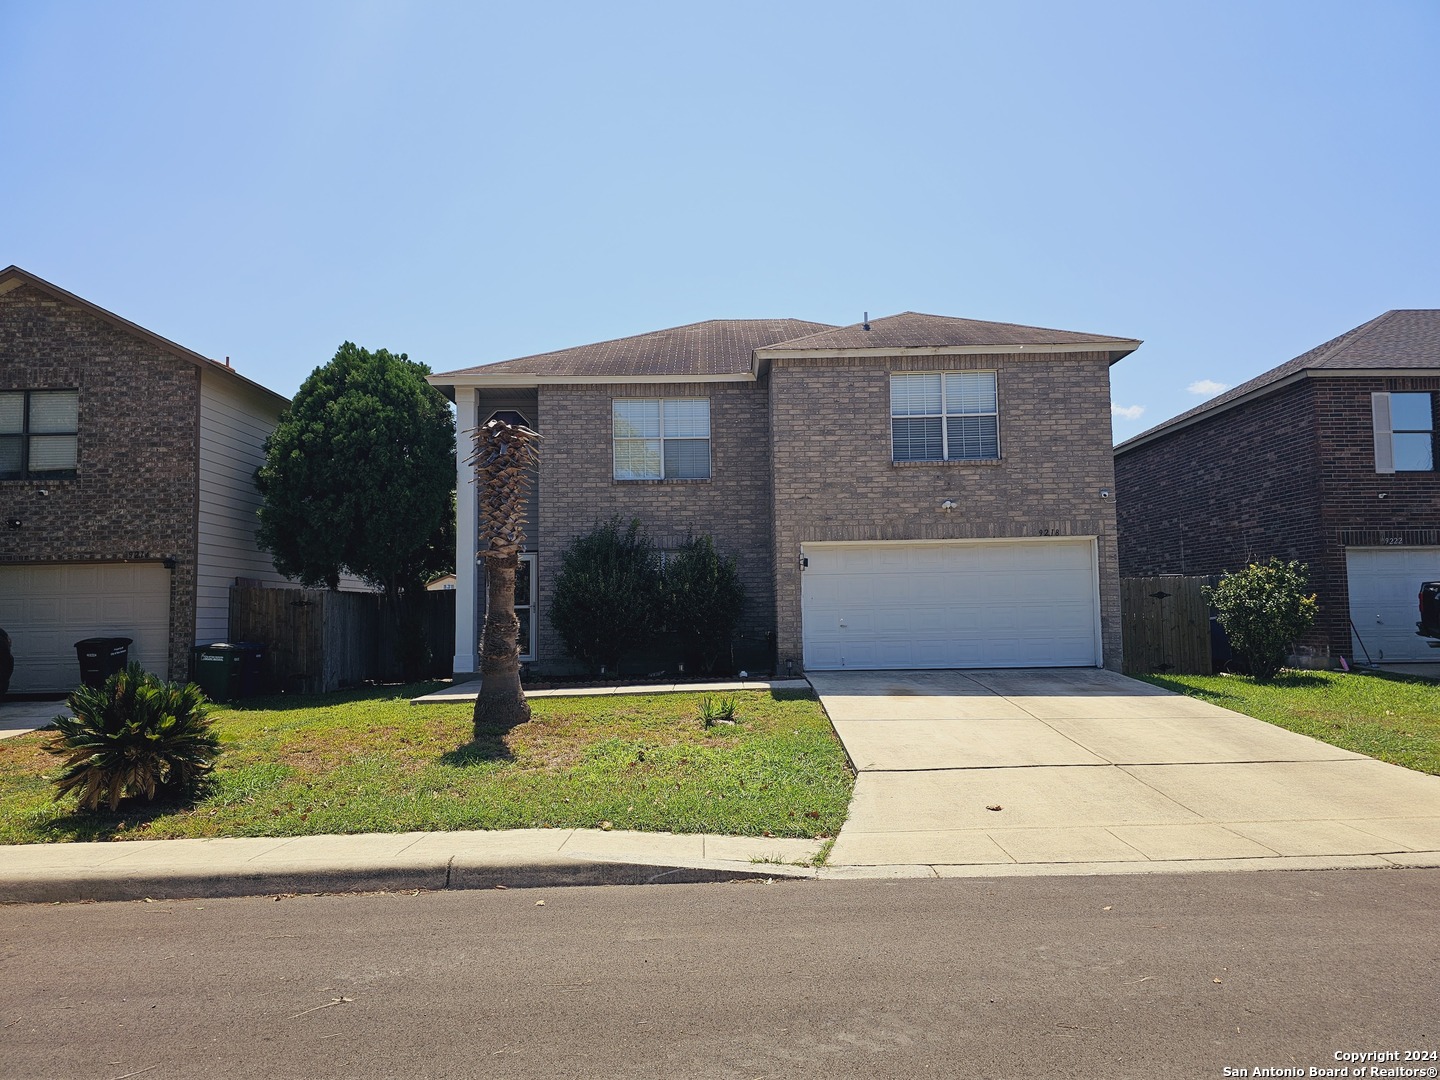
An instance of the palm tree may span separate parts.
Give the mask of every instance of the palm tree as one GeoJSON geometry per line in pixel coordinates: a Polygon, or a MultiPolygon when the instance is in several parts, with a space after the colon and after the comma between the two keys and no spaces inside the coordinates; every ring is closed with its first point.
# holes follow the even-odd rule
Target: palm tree
{"type": "Polygon", "coordinates": [[[481,488],[479,498],[479,557],[484,560],[487,586],[486,612],[481,644],[481,684],[474,710],[475,735],[478,739],[482,729],[507,728],[529,720],[531,714],[519,678],[518,621],[513,604],[518,557],[524,541],[526,498],[533,481],[532,470],[538,461],[538,433],[526,427],[493,417],[474,432],[474,452],[468,462],[475,467],[481,488]]]}

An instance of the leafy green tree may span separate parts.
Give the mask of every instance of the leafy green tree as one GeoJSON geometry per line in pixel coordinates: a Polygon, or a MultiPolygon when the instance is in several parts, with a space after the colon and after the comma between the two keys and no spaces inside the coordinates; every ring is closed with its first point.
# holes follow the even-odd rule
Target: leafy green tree
{"type": "Polygon", "coordinates": [[[407,593],[419,592],[426,577],[454,558],[443,554],[445,529],[453,536],[454,423],[446,398],[424,380],[429,367],[383,349],[372,352],[346,341],[330,361],[307,378],[265,444],[266,460],[255,479],[262,496],[258,540],[280,573],[309,586],[337,587],[341,573],[350,573],[382,589],[396,623],[412,630],[401,634],[400,654],[406,677],[413,679],[425,646],[414,641],[413,604],[404,604],[407,593]],[[412,618],[401,617],[404,608],[412,608],[412,618]]]}
{"type": "Polygon", "coordinates": [[[1305,564],[1273,558],[1266,564],[1252,564],[1242,571],[1224,574],[1217,586],[1203,589],[1206,599],[1216,608],[1218,620],[1226,631],[1233,649],[1247,664],[1252,675],[1261,682],[1273,679],[1284,663],[1291,644],[1312,626],[1318,613],[1318,604],[1314,593],[1307,593],[1308,569],[1305,564]]]}
{"type": "Polygon", "coordinates": [[[651,641],[658,628],[658,556],[636,518],[627,525],[617,516],[575,539],[562,554],[549,612],[550,621],[570,654],[595,669],[602,667],[617,671],[622,660],[651,641]]]}
{"type": "Polygon", "coordinates": [[[665,564],[661,585],[663,620],[666,630],[675,635],[687,668],[690,672],[713,673],[723,665],[727,667],[735,629],[744,606],[745,590],[737,574],[735,559],[719,556],[710,535],[701,535],[687,540],[665,564]]]}

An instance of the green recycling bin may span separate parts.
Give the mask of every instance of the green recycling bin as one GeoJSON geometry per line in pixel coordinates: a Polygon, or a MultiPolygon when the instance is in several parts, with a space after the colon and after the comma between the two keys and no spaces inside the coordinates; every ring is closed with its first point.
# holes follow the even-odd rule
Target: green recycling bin
{"type": "Polygon", "coordinates": [[[209,700],[218,703],[227,702],[238,696],[243,653],[233,645],[223,642],[202,646],[195,646],[192,651],[192,681],[198,684],[209,700]]]}

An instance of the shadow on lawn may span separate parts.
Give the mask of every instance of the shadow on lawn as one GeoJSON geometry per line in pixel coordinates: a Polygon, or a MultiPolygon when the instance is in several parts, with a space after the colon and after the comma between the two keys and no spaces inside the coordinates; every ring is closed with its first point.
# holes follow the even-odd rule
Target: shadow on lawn
{"type": "Polygon", "coordinates": [[[126,798],[113,812],[106,805],[92,811],[75,808],[55,815],[43,824],[43,829],[54,839],[83,842],[121,840],[131,838],[130,834],[142,831],[154,821],[184,813],[193,809],[216,789],[215,777],[209,776],[190,793],[159,797],[150,802],[135,798],[126,798]]]}
{"type": "Polygon", "coordinates": [[[409,700],[434,692],[446,684],[440,682],[431,681],[419,683],[372,685],[339,690],[324,694],[305,695],[295,694],[279,694],[237,699],[217,706],[246,712],[280,712],[320,708],[363,701],[380,701],[409,700]]]}
{"type": "Polygon", "coordinates": [[[439,760],[442,764],[463,768],[500,761],[514,761],[514,756],[506,741],[506,737],[518,724],[482,723],[475,726],[473,741],[442,755],[439,760]]]}
{"type": "MultiPolygon", "coordinates": [[[[1323,688],[1329,685],[1328,680],[1314,673],[1300,671],[1286,670],[1267,682],[1260,682],[1249,676],[1228,674],[1227,678],[1236,680],[1239,685],[1271,687],[1282,690],[1306,690],[1323,688]]],[[[1217,702],[1238,699],[1241,695],[1227,692],[1222,688],[1193,686],[1180,679],[1159,675],[1144,676],[1145,681],[1168,690],[1217,702]]]]}

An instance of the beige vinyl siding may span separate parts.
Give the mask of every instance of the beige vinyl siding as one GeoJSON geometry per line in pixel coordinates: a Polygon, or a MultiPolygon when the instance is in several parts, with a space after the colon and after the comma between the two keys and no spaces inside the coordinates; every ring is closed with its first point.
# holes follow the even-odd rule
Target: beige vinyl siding
{"type": "MultiPolygon", "coordinates": [[[[264,460],[263,444],[279,419],[279,401],[221,374],[204,373],[201,383],[201,417],[199,439],[199,495],[197,545],[197,593],[195,643],[202,644],[223,640],[228,636],[229,590],[239,576],[282,588],[296,585],[276,573],[270,555],[256,547],[255,536],[260,499],[252,478],[264,460]]],[[[339,582],[342,591],[371,591],[362,580],[345,574],[339,582]]]]}
{"type": "Polygon", "coordinates": [[[256,547],[255,534],[260,500],[252,478],[263,461],[263,444],[278,419],[279,403],[233,380],[206,372],[201,380],[199,470],[196,644],[224,640],[228,634],[229,589],[238,575],[277,585],[290,584],[275,571],[269,555],[256,547]]]}

